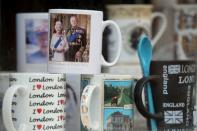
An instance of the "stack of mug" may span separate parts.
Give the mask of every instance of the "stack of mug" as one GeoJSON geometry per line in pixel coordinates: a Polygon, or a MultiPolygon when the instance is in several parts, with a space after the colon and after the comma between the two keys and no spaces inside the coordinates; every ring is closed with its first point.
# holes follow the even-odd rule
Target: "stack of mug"
{"type": "MultiPolygon", "coordinates": [[[[20,13],[16,15],[17,27],[17,72],[4,72],[0,74],[0,80],[3,90],[1,90],[3,99],[2,106],[2,115],[4,126],[7,131],[23,131],[44,130],[63,131],[67,130],[74,131],[81,130],[80,117],[80,96],[83,90],[81,90],[85,83],[84,82],[83,77],[87,76],[89,80],[95,78],[92,84],[99,86],[99,90],[103,88],[102,83],[109,86],[105,92],[112,96],[117,95],[111,101],[111,97],[106,97],[108,102],[107,107],[105,121],[108,121],[107,115],[116,114],[122,115],[123,118],[126,123],[124,125],[127,130],[131,130],[133,126],[132,125],[134,113],[132,107],[134,102],[131,98],[134,80],[130,75],[108,75],[101,74],[101,66],[112,66],[118,62],[121,50],[121,33],[118,26],[115,22],[108,20],[103,22],[103,12],[99,11],[91,10],[61,9],[50,9],[48,13],[20,13]],[[107,62],[102,55],[102,34],[106,26],[112,26],[119,36],[116,37],[117,49],[116,58],[111,62],[107,62]],[[98,76],[98,83],[96,81],[98,76]],[[117,97],[120,95],[121,99],[117,97]],[[107,82],[105,83],[105,77],[107,82]]],[[[102,116],[101,107],[97,109],[100,113],[99,116],[102,116]]],[[[104,92],[99,92],[98,99],[101,99],[102,93],[104,92]]],[[[81,118],[83,123],[89,119],[81,118]]],[[[88,123],[87,128],[93,128],[88,123]]],[[[81,106],[81,109],[85,109],[85,106],[81,106]]],[[[98,130],[102,130],[100,124],[98,130]]],[[[98,121],[97,117],[92,117],[98,121]]],[[[82,113],[88,113],[83,110],[82,113]]],[[[100,118],[98,122],[102,122],[100,118]]],[[[101,103],[96,104],[101,106],[101,103]]]]}
{"type": "MultiPolygon", "coordinates": [[[[119,26],[111,20],[103,21],[103,11],[68,9],[50,9],[48,13],[23,13],[17,14],[17,72],[5,72],[0,74],[1,96],[3,98],[2,105],[2,113],[4,126],[7,131],[44,131],[73,131],[84,130],[107,131],[130,131],[134,129],[135,114],[134,107],[136,106],[140,113],[148,119],[154,119],[157,124],[156,129],[166,130],[175,129],[181,130],[194,128],[194,120],[193,115],[196,96],[196,61],[151,61],[150,70],[150,76],[139,80],[139,74],[133,75],[129,74],[125,75],[113,74],[101,74],[101,66],[111,67],[118,62],[121,53],[122,41],[121,32],[119,26]],[[117,56],[108,63],[102,55],[102,33],[107,26],[110,26],[117,36],[112,38],[115,42],[117,49],[113,54],[117,56]],[[142,92],[144,87],[149,81],[152,89],[155,113],[150,113],[144,104],[142,92]]],[[[143,32],[139,34],[139,38],[133,43],[132,47],[139,43],[143,32]]],[[[148,16],[148,25],[150,24],[150,20],[148,16]]],[[[118,68],[120,71],[125,69],[118,68]]]]}

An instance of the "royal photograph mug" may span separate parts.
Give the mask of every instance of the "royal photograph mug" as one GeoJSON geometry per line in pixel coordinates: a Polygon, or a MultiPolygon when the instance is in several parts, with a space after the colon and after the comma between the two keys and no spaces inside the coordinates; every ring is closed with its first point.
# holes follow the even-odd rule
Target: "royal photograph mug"
{"type": "Polygon", "coordinates": [[[52,73],[57,73],[90,74],[97,74],[101,72],[101,66],[112,66],[117,63],[120,55],[121,47],[121,35],[120,30],[117,24],[111,20],[103,21],[103,11],[89,10],[65,9],[49,9],[49,22],[50,20],[49,29],[49,43],[48,47],[49,51],[48,66],[48,71],[52,73]],[[116,56],[111,62],[107,62],[102,55],[102,36],[104,29],[108,26],[112,26],[118,34],[115,40],[117,45],[117,49],[116,56]]]}
{"type": "Polygon", "coordinates": [[[65,110],[66,100],[66,80],[63,74],[58,74],[36,73],[8,73],[9,77],[9,85],[4,95],[2,109],[2,113],[4,125],[7,131],[28,131],[41,130],[65,131],[65,126],[66,122],[65,120],[66,114],[65,110]]]}
{"type": "Polygon", "coordinates": [[[17,46],[16,44],[17,50],[17,71],[22,72],[47,72],[47,62],[48,48],[47,50],[48,44],[48,13],[17,13],[16,18],[16,34],[17,46]]]}
{"type": "Polygon", "coordinates": [[[136,107],[143,116],[149,119],[155,119],[159,130],[193,130],[194,126],[193,124],[194,118],[193,113],[194,115],[194,110],[196,95],[196,69],[197,69],[196,65],[196,61],[152,61],[150,68],[150,76],[141,78],[137,83],[135,87],[134,95],[136,107]],[[155,114],[150,113],[145,107],[142,100],[142,96],[143,90],[145,86],[149,81],[152,90],[154,107],[155,109],[155,114]]]}
{"type": "Polygon", "coordinates": [[[89,130],[95,130],[99,131],[110,130],[120,130],[129,131],[133,129],[134,123],[134,105],[133,94],[135,79],[130,75],[117,75],[104,74],[100,75],[92,75],[90,78],[90,83],[83,89],[81,97],[81,110],[80,108],[81,115],[81,119],[83,126],[89,130]]]}

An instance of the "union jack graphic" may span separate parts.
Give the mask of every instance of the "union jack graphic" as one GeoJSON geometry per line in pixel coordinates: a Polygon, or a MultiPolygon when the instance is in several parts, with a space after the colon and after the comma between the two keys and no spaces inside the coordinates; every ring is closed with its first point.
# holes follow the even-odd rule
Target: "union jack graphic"
{"type": "Polygon", "coordinates": [[[181,66],[179,65],[169,65],[168,68],[168,73],[171,74],[179,74],[180,72],[181,66]]]}
{"type": "Polygon", "coordinates": [[[166,124],[179,124],[183,123],[183,112],[181,111],[165,111],[164,114],[164,120],[166,124]]]}

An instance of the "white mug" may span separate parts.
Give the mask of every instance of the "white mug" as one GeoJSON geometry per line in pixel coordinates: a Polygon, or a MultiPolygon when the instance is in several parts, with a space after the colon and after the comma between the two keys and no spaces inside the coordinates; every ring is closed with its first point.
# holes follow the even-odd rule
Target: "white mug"
{"type": "Polygon", "coordinates": [[[80,108],[81,116],[81,120],[84,126],[85,127],[90,130],[102,131],[107,130],[120,130],[129,131],[133,129],[134,119],[134,112],[133,101],[132,97],[133,93],[135,79],[130,75],[109,75],[105,74],[103,75],[96,75],[90,76],[90,84],[87,85],[84,89],[81,96],[81,110],[80,108]]]}
{"type": "Polygon", "coordinates": [[[88,10],[66,9],[50,9],[49,12],[50,27],[49,40],[50,38],[49,45],[49,52],[48,71],[52,73],[63,73],[92,74],[101,73],[101,65],[108,66],[113,66],[118,60],[120,55],[121,47],[121,35],[120,30],[118,26],[115,22],[109,20],[107,21],[103,21],[103,11],[88,10]],[[106,26],[110,26],[109,25],[113,26],[117,33],[118,34],[115,40],[118,46],[116,56],[116,58],[110,63],[105,60],[102,55],[102,34],[106,26]]]}
{"type": "Polygon", "coordinates": [[[46,130],[61,131],[65,131],[65,118],[66,112],[65,114],[66,92],[66,80],[63,74],[52,74],[30,73],[9,73],[9,86],[5,93],[3,101],[2,111],[3,119],[4,124],[7,131],[23,131],[46,130]]]}
{"type": "Polygon", "coordinates": [[[197,22],[197,9],[196,5],[177,5],[173,8],[175,9],[174,25],[177,37],[176,46],[176,51],[177,59],[197,59],[197,22]]]}
{"type": "MultiPolygon", "coordinates": [[[[120,58],[117,64],[118,68],[118,65],[122,66],[123,65],[135,65],[139,64],[139,62],[137,54],[137,46],[139,38],[142,34],[146,34],[151,37],[152,37],[152,24],[154,19],[156,18],[160,18],[161,20],[161,24],[158,28],[158,32],[156,34],[152,39],[152,46],[154,47],[163,34],[167,26],[167,20],[164,14],[162,13],[156,12],[152,12],[152,6],[150,5],[137,5],[122,4],[118,5],[107,5],[107,12],[108,18],[114,20],[119,26],[121,31],[122,37],[122,41],[123,47],[121,53],[120,58]]],[[[109,55],[108,53],[109,59],[109,60],[113,59],[114,55],[110,52],[116,52],[116,50],[114,44],[114,40],[113,40],[115,36],[114,35],[113,36],[114,32],[112,28],[112,33],[108,43],[110,43],[108,49],[110,53],[109,55]]],[[[109,69],[110,74],[111,73],[115,72],[119,69],[117,68],[113,68],[113,67],[109,69]]],[[[119,67],[120,70],[122,68],[120,67],[119,67]]]]}
{"type": "Polygon", "coordinates": [[[47,51],[48,43],[48,13],[18,13],[16,16],[16,28],[17,34],[16,32],[17,46],[17,71],[22,72],[46,72],[47,70],[47,59],[48,49],[47,51]]]}

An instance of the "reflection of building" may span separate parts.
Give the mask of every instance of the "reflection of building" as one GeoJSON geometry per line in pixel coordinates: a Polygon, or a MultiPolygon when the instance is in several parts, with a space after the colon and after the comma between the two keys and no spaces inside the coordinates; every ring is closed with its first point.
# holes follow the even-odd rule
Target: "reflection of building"
{"type": "Polygon", "coordinates": [[[130,131],[132,127],[131,120],[129,117],[130,116],[124,115],[120,112],[118,111],[116,112],[115,112],[110,116],[108,117],[107,122],[107,129],[104,131],[130,131]]]}

